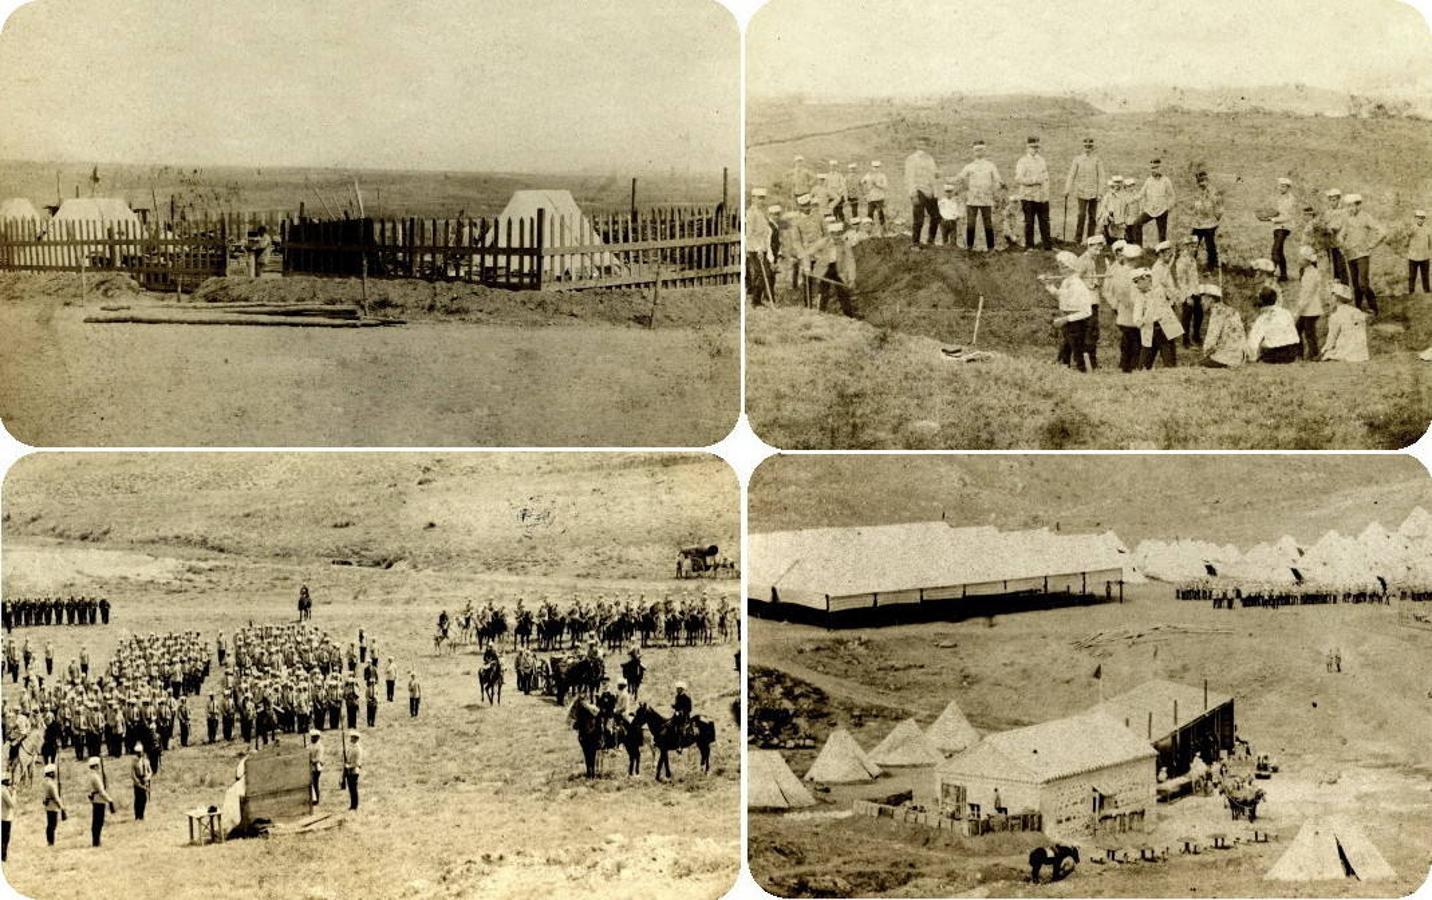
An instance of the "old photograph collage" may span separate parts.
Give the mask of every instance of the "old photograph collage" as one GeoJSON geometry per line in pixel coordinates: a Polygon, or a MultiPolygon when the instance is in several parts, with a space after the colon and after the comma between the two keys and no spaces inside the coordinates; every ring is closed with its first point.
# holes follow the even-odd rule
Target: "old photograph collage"
{"type": "Polygon", "coordinates": [[[224,3],[220,0],[0,0],[0,773],[0,896],[41,900],[412,900],[869,898],[1432,898],[1432,0],[477,0],[224,3]]]}

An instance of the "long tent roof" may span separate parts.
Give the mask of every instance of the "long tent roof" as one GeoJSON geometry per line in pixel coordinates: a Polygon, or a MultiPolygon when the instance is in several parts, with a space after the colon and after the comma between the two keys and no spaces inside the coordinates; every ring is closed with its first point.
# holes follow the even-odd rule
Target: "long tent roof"
{"type": "Polygon", "coordinates": [[[1127,728],[1136,734],[1146,734],[1152,713],[1153,740],[1157,740],[1191,723],[1208,712],[1233,701],[1232,696],[1213,691],[1209,692],[1205,708],[1203,688],[1181,684],[1161,679],[1154,679],[1145,682],[1128,691],[1107,699],[1092,708],[1091,712],[1103,714],[1120,723],[1128,722],[1127,728]],[[1178,714],[1176,719],[1174,713],[1175,707],[1178,714]]]}
{"type": "Polygon", "coordinates": [[[1093,571],[1122,570],[1130,561],[1125,547],[1115,534],[1058,534],[1047,529],[1005,532],[989,526],[955,527],[942,520],[888,525],[824,528],[755,533],[750,535],[751,586],[757,593],[775,585],[783,595],[846,596],[1003,581],[1093,571]]]}
{"type": "Polygon", "coordinates": [[[1143,759],[1153,759],[1157,755],[1151,744],[1108,715],[1091,711],[1022,728],[987,735],[974,747],[947,760],[935,769],[940,776],[976,776],[1032,784],[1038,784],[1143,759]]]}
{"type": "Polygon", "coordinates": [[[87,221],[108,223],[139,223],[140,219],[123,199],[116,198],[72,198],[64,200],[52,219],[53,222],[77,221],[87,221]]]}

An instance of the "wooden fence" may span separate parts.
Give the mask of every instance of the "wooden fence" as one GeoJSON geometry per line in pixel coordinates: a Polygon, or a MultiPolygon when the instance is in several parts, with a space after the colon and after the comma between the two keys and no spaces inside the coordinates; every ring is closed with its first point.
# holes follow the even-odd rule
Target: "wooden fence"
{"type": "Polygon", "coordinates": [[[552,215],[539,208],[531,216],[451,219],[381,218],[322,220],[303,218],[285,223],[282,238],[285,272],[352,276],[367,275],[471,282],[513,289],[551,289],[568,290],[643,286],[657,283],[674,286],[737,283],[741,271],[739,218],[712,207],[660,207],[633,214],[552,215]]]}
{"type": "Polygon", "coordinates": [[[0,270],[34,272],[126,271],[144,286],[159,289],[185,285],[193,287],[206,278],[226,273],[229,249],[229,233],[225,222],[181,223],[172,226],[132,221],[105,223],[90,220],[50,221],[9,219],[0,221],[0,270]]]}
{"type": "Polygon", "coordinates": [[[741,271],[739,216],[719,207],[667,206],[632,213],[551,215],[539,208],[531,216],[451,219],[386,218],[316,219],[300,216],[227,214],[205,219],[164,223],[15,220],[0,221],[0,270],[41,272],[126,271],[148,288],[194,287],[205,278],[227,273],[230,258],[241,259],[247,237],[261,224],[275,240],[274,263],[283,273],[463,281],[511,289],[573,290],[661,285],[673,287],[738,283],[741,271]]]}

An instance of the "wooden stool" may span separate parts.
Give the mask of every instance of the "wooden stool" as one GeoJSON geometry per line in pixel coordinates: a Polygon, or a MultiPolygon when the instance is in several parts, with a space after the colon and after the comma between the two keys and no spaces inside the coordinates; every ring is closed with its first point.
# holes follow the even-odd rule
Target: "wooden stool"
{"type": "Polygon", "coordinates": [[[201,807],[187,811],[189,834],[189,844],[194,845],[201,845],[213,843],[223,843],[225,839],[222,824],[222,813],[218,810],[201,807]]]}
{"type": "Polygon", "coordinates": [[[1144,845],[1139,848],[1140,861],[1153,862],[1157,861],[1157,853],[1154,847],[1148,845],[1144,845]]]}
{"type": "Polygon", "coordinates": [[[1221,833],[1214,833],[1210,835],[1213,841],[1213,845],[1214,849],[1229,849],[1229,845],[1225,834],[1221,833]]]}
{"type": "Polygon", "coordinates": [[[1196,854],[1200,851],[1196,838],[1185,836],[1179,839],[1182,845],[1181,852],[1185,854],[1196,854]]]}

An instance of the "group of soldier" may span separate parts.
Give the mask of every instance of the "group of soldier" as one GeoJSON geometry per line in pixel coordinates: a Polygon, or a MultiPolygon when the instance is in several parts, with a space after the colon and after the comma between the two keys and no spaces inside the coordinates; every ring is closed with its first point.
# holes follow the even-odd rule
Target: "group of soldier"
{"type": "MultiPolygon", "coordinates": [[[[21,753],[34,753],[43,765],[48,842],[53,846],[58,818],[65,812],[60,787],[60,754],[67,749],[86,767],[85,794],[92,806],[91,835],[93,846],[100,846],[105,814],[115,809],[103,760],[132,756],[127,765],[134,788],[134,819],[141,822],[165,751],[191,745],[190,697],[201,695],[217,661],[217,685],[212,684],[203,709],[208,744],[237,738],[262,746],[282,733],[309,735],[311,764],[322,770],[321,732],[344,727],[356,733],[360,699],[366,699],[366,726],[375,726],[381,679],[389,702],[395,700],[397,675],[394,658],[382,659],[363,631],[345,648],[312,625],[291,623],[276,625],[248,625],[227,638],[221,631],[211,645],[196,631],[126,636],[104,666],[92,666],[86,647],[76,657],[56,666],[52,644],[46,643],[43,669],[38,667],[27,638],[22,655],[10,669],[13,684],[0,711],[7,748],[6,781],[21,768],[21,753]]],[[[352,733],[343,749],[344,777],[352,808],[357,808],[357,782],[363,753],[352,733]]],[[[407,674],[411,716],[417,716],[421,687],[414,671],[407,674]]]]}
{"type": "MultiPolygon", "coordinates": [[[[1273,584],[1247,583],[1232,585],[1202,580],[1178,585],[1175,589],[1175,597],[1180,600],[1210,602],[1214,609],[1255,608],[1278,608],[1287,606],[1349,604],[1389,604],[1394,593],[1379,585],[1273,584]]],[[[1405,601],[1428,593],[1420,589],[1403,589],[1397,593],[1405,601]]]]}
{"type": "MultiPolygon", "coordinates": [[[[718,632],[724,640],[737,619],[735,610],[725,597],[714,605],[704,592],[648,601],[645,596],[576,598],[564,608],[551,598],[543,598],[534,612],[520,596],[511,612],[513,645],[525,645],[535,640],[541,650],[555,650],[567,645],[575,647],[591,636],[613,650],[635,639],[644,645],[654,640],[689,643],[710,642],[718,632]]],[[[468,637],[484,642],[508,635],[509,609],[489,598],[478,608],[470,601],[453,617],[444,609],[437,619],[438,636],[444,640],[452,639],[451,629],[455,623],[468,637]]]]}
{"type": "MultiPolygon", "coordinates": [[[[1301,202],[1291,178],[1278,178],[1267,206],[1255,215],[1270,226],[1270,257],[1255,260],[1254,318],[1246,327],[1236,307],[1224,295],[1217,236],[1224,219],[1224,198],[1206,170],[1195,171],[1187,236],[1171,238],[1169,222],[1177,191],[1160,158],[1150,159],[1144,181],[1107,172],[1089,136],[1066,174],[1062,195],[1076,207],[1073,241],[1084,253],[1057,257],[1062,271],[1045,279],[1045,288],[1058,298],[1059,362],[1084,370],[1096,367],[1101,305],[1109,309],[1120,336],[1120,367],[1124,372],[1177,364],[1177,342],[1201,349],[1200,364],[1216,369],[1250,362],[1287,363],[1300,359],[1366,361],[1368,319],[1380,312],[1370,278],[1372,252],[1387,240],[1389,231],[1366,210],[1361,195],[1327,188],[1318,204],[1301,202]],[[1290,245],[1300,268],[1290,277],[1290,245]],[[1145,241],[1149,224],[1155,226],[1156,242],[1145,241]],[[1282,290],[1295,277],[1296,289],[1282,290]],[[1152,262],[1140,264],[1151,249],[1152,262]]],[[[806,305],[827,309],[832,298],[850,315],[856,274],[854,247],[871,236],[885,236],[889,180],[878,159],[863,173],[854,162],[842,173],[834,159],[818,174],[799,156],[781,184],[793,209],[775,202],[764,188],[754,188],[746,216],[748,288],[754,303],[773,303],[786,278],[806,305]]],[[[943,178],[924,138],[904,162],[904,187],[911,205],[910,242],[917,248],[938,243],[977,252],[997,249],[994,209],[1001,207],[1006,247],[1055,250],[1049,223],[1051,174],[1037,137],[1029,137],[1007,185],[983,140],[972,143],[971,158],[953,177],[943,178]],[[976,241],[976,225],[983,223],[983,247],[976,241]]],[[[1415,211],[1407,237],[1408,293],[1428,287],[1432,237],[1424,209],[1415,211]]]]}
{"type": "Polygon", "coordinates": [[[109,625],[110,603],[106,597],[97,598],[68,596],[64,598],[55,597],[33,598],[6,598],[0,606],[0,616],[5,631],[23,627],[59,625],[109,625]]]}

